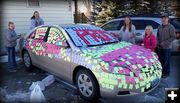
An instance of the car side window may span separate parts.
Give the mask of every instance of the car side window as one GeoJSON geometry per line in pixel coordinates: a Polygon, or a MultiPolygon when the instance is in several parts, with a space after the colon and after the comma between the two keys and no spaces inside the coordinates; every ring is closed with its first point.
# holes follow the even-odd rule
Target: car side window
{"type": "Polygon", "coordinates": [[[36,30],[35,30],[32,32],[31,33],[28,38],[33,39],[34,39],[36,32],[36,30]]]}
{"type": "Polygon", "coordinates": [[[102,26],[103,29],[107,31],[118,30],[120,30],[120,21],[113,21],[106,24],[107,25],[102,26]]]}
{"type": "Polygon", "coordinates": [[[176,28],[174,29],[180,29],[180,19],[178,18],[173,18],[175,19],[170,19],[170,23],[176,28]]]}
{"type": "Polygon", "coordinates": [[[32,33],[30,37],[35,38],[33,39],[43,40],[47,31],[48,27],[40,27],[38,28],[34,31],[32,33]]]}
{"type": "Polygon", "coordinates": [[[124,21],[122,20],[120,20],[119,29],[120,30],[124,23],[124,21]]]}
{"type": "Polygon", "coordinates": [[[144,30],[147,25],[150,25],[154,28],[152,29],[157,29],[159,25],[159,24],[154,21],[150,20],[132,20],[132,24],[134,24],[137,30],[144,30]]]}
{"type": "Polygon", "coordinates": [[[145,20],[146,26],[149,25],[150,25],[154,28],[152,29],[157,29],[160,24],[159,24],[156,22],[151,20],[147,20],[146,22],[145,20]]]}
{"type": "Polygon", "coordinates": [[[135,25],[137,31],[138,30],[144,30],[146,26],[145,22],[143,21],[145,20],[132,20],[132,24],[135,25]]]}
{"type": "Polygon", "coordinates": [[[55,27],[51,27],[49,33],[47,40],[47,43],[49,43],[60,46],[66,46],[67,43],[65,42],[67,42],[62,32],[62,31],[55,27]]]}

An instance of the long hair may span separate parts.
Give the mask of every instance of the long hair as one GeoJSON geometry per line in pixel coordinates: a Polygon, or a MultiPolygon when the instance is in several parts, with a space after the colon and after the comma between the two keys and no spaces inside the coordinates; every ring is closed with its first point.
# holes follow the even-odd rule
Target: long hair
{"type": "Polygon", "coordinates": [[[38,11],[34,11],[33,16],[32,15],[31,19],[35,19],[35,13],[40,13],[38,11]]]}
{"type": "MultiPolygon", "coordinates": [[[[132,29],[132,22],[130,16],[126,16],[125,18],[128,18],[130,21],[129,26],[129,30],[131,33],[132,29]]],[[[125,22],[125,21],[124,19],[123,30],[124,32],[127,26],[125,22]]]]}

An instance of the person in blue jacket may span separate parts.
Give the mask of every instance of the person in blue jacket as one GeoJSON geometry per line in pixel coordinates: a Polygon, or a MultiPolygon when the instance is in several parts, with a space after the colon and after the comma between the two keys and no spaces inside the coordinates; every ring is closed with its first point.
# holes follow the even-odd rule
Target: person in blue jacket
{"type": "Polygon", "coordinates": [[[44,20],[39,16],[39,12],[38,11],[34,11],[33,16],[31,18],[31,25],[30,29],[32,29],[40,25],[43,25],[44,24],[44,20]]]}
{"type": "Polygon", "coordinates": [[[17,35],[15,31],[15,24],[13,22],[9,22],[8,25],[8,27],[6,35],[6,40],[4,41],[6,41],[5,45],[7,50],[8,57],[8,61],[7,68],[9,72],[16,72],[17,68],[17,66],[15,58],[15,47],[17,44],[17,39],[20,39],[21,35],[17,35]]]}

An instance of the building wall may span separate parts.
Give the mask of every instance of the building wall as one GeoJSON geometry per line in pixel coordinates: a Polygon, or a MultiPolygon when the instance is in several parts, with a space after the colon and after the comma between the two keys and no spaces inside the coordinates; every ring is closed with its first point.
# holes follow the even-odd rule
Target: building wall
{"type": "MultiPolygon", "coordinates": [[[[1,34],[1,46],[3,47],[5,31],[6,28],[7,30],[7,24],[9,21],[13,21],[15,23],[16,27],[16,31],[18,34],[21,33],[27,33],[30,29],[30,18],[35,10],[39,11],[40,12],[40,16],[44,19],[46,25],[47,24],[67,24],[74,23],[74,19],[72,10],[71,6],[72,4],[71,0],[40,0],[40,6],[38,7],[29,7],[28,4],[27,0],[4,0],[1,5],[2,5],[0,14],[1,16],[1,26],[0,24],[1,31],[0,36],[1,34]]],[[[1,49],[0,53],[4,52],[4,49],[1,49]]]]}

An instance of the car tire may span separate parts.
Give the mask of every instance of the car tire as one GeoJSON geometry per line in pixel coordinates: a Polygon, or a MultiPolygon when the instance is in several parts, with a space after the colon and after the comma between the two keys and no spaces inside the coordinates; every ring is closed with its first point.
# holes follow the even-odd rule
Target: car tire
{"type": "Polygon", "coordinates": [[[31,58],[28,52],[29,51],[24,50],[26,51],[23,51],[23,57],[22,57],[24,65],[25,65],[26,69],[26,71],[31,71],[32,69],[32,63],[31,58]]]}
{"type": "Polygon", "coordinates": [[[92,101],[92,100],[94,101],[95,99],[95,101],[99,99],[100,95],[99,90],[99,86],[97,81],[95,77],[91,72],[92,71],[86,70],[81,69],[81,70],[78,71],[75,78],[75,81],[77,89],[80,94],[80,96],[86,100],[92,101]]]}

